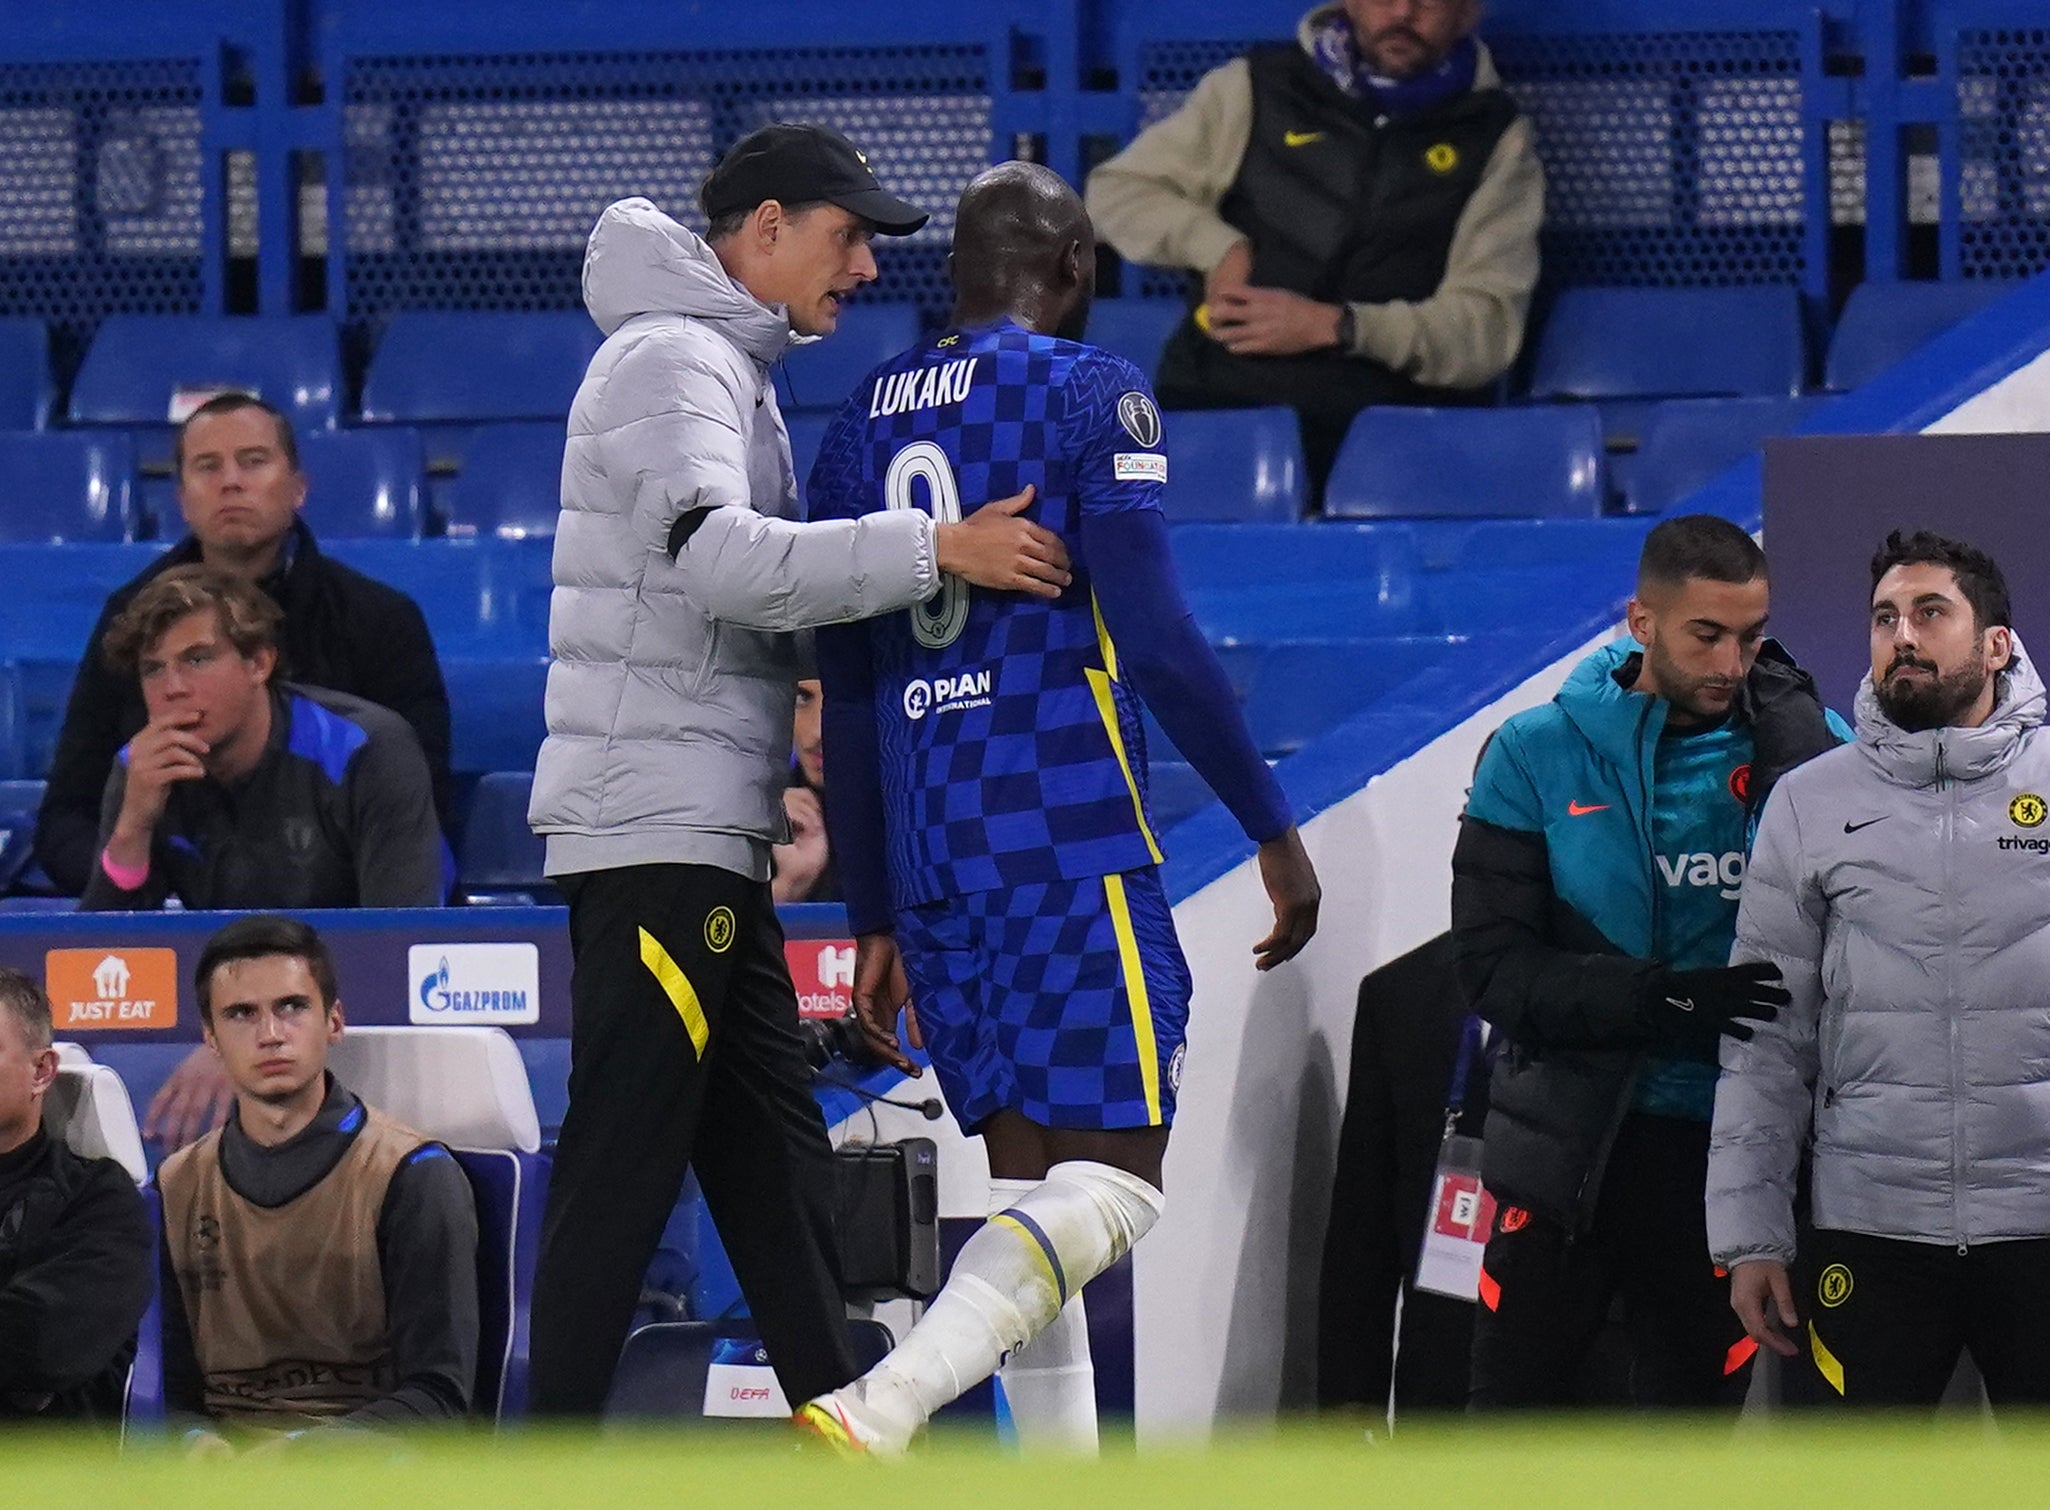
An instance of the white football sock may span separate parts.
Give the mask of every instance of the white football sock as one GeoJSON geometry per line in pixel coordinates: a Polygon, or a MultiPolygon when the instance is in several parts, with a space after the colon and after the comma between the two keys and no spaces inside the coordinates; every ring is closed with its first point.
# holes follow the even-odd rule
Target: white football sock
{"type": "Polygon", "coordinates": [[[1157,1222],[1164,1203],[1161,1193],[1137,1177],[1102,1163],[1072,1161],[1053,1166],[1046,1179],[990,1219],[964,1246],[943,1289],[905,1339],[848,1391],[857,1396],[869,1427],[887,1432],[900,1448],[934,1412],[995,1371],[1008,1355],[1048,1327],[1071,1295],[1121,1257],[1157,1222]]]}
{"type": "MultiPolygon", "coordinates": [[[[1096,1453],[1099,1445],[1094,1380],[1084,1296],[1078,1289],[1048,1326],[1009,1355],[996,1374],[1019,1448],[1026,1452],[1096,1453]]],[[[990,1216],[998,1215],[1040,1184],[1036,1181],[991,1179],[990,1216]]]]}

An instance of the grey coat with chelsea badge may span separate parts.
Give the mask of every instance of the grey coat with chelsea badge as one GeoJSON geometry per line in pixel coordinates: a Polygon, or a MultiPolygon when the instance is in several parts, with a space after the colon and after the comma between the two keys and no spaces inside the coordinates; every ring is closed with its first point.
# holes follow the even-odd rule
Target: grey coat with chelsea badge
{"type": "Polygon", "coordinates": [[[2050,740],[2043,735],[2045,689],[2016,636],[2012,667],[2000,675],[1995,711],[1982,727],[1903,732],[1882,713],[1868,677],[1857,699],[1857,740],[1787,775],[1765,810],[1743,890],[1733,961],[1772,960],[1784,969],[1793,1004],[1747,1043],[1725,1041],[1710,1156],[1707,1216],[1711,1249],[1718,1263],[1794,1259],[1794,1178],[1812,1131],[1813,1222],[1820,1228],[1947,1245],[2050,1236],[2050,822],[2050,740]]]}
{"type": "Polygon", "coordinates": [[[605,335],[570,410],[553,565],[546,740],[538,758],[529,821],[546,839],[550,875],[651,863],[707,863],[765,881],[771,844],[788,836],[782,803],[800,659],[791,631],[911,607],[939,589],[934,523],[916,509],[800,526],[789,445],[769,373],[796,343],[784,308],[764,305],[730,277],[705,241],[642,198],[608,207],[591,234],[584,270],[584,301],[605,335]]]}

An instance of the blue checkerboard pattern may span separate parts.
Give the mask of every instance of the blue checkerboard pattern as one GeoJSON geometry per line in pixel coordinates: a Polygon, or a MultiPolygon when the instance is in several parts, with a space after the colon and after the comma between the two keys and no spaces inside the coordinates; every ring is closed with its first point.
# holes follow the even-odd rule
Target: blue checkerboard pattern
{"type": "Polygon", "coordinates": [[[899,913],[897,931],[920,1027],[946,1102],[965,1131],[971,1132],[998,1110],[1011,1108],[1040,1126],[1094,1130],[1172,1124],[1192,986],[1157,866],[1109,878],[1122,888],[1123,906],[1114,906],[1103,877],[1022,886],[918,906],[899,913]],[[1127,957],[1138,962],[1141,991],[1135,996],[1127,975],[1127,957]]]}
{"type": "Polygon", "coordinates": [[[965,512],[1034,486],[1030,517],[1062,536],[1076,565],[1074,584],[1057,600],[969,590],[966,621],[957,637],[938,649],[919,643],[913,623],[930,605],[869,622],[893,905],[899,909],[949,896],[1116,873],[1160,861],[1145,807],[1145,754],[1136,695],[1116,674],[1114,646],[1101,634],[1080,539],[1080,520],[1091,514],[1161,507],[1158,481],[1118,477],[1147,471],[1132,456],[1161,450],[1150,390],[1137,368],[1113,354],[1004,323],[982,329],[950,332],[883,365],[864,380],[826,434],[806,492],[812,519],[854,517],[893,506],[936,509],[928,481],[901,484],[896,498],[885,497],[892,461],[920,441],[939,449],[965,512]]]}

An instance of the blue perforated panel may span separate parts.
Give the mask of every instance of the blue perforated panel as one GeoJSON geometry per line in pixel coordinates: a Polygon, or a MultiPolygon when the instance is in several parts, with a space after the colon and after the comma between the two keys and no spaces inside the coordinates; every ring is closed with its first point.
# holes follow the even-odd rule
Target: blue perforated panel
{"type": "MultiPolygon", "coordinates": [[[[1547,174],[1545,257],[1547,280],[1564,285],[1710,285],[1799,284],[1807,270],[1803,236],[1811,196],[1804,167],[1800,38],[1795,32],[1735,32],[1500,39],[1493,44],[1506,81],[1534,122],[1547,174]]],[[[1817,195],[1813,211],[1826,217],[1827,201],[1817,195]]]]}
{"type": "MultiPolygon", "coordinates": [[[[1800,39],[1794,31],[1488,38],[1510,90],[1533,119],[1547,172],[1546,276],[1558,284],[1695,285],[1799,283],[1804,273],[1803,222],[1809,199],[1804,169],[1800,39]]],[[[1244,51],[1245,41],[1157,42],[1141,48],[1137,86],[1142,128],[1172,111],[1205,71],[1244,51]]],[[[1181,275],[1149,269],[1139,280],[1143,295],[1179,293],[1181,275]]]]}
{"type": "Polygon", "coordinates": [[[944,260],[957,193],[992,157],[991,105],[984,48],[936,45],[898,49],[456,59],[358,59],[346,68],[343,98],[348,145],[343,210],[346,226],[346,299],[349,318],[368,321],[396,308],[565,308],[577,305],[583,241],[601,208],[614,199],[641,193],[700,230],[696,191],[719,154],[748,130],[777,119],[817,120],[843,130],[867,152],[883,184],[934,214],[919,237],[877,244],[882,276],[872,298],[913,302],[935,317],[948,305],[944,260]]]}
{"type": "Polygon", "coordinates": [[[1945,215],[1956,219],[1954,265],[1946,265],[1945,274],[1997,279],[2031,275],[2050,267],[2050,28],[1960,32],[1958,40],[1959,163],[1945,176],[1952,198],[1945,215]]]}
{"type": "Polygon", "coordinates": [[[197,61],[152,61],[87,65],[0,65],[0,314],[42,315],[75,347],[105,315],[119,311],[175,313],[200,311],[202,296],[201,70],[197,61]]]}

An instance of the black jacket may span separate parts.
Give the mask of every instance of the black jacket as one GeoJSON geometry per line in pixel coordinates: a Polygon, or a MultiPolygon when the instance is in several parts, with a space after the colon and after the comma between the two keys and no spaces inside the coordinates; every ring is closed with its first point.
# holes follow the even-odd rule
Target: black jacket
{"type": "Polygon", "coordinates": [[[119,1421],[138,1328],[152,1291],[151,1235],[139,1195],[127,1172],[111,1159],[87,1160],[40,1132],[21,1148],[0,1157],[0,1417],[119,1421]]]}
{"type": "MultiPolygon", "coordinates": [[[[1474,1306],[1467,1302],[1413,1288],[1442,1137],[1448,1095],[1468,1013],[1455,977],[1450,936],[1442,934],[1364,977],[1359,990],[1347,1093],[1323,1260],[1319,1324],[1318,1402],[1325,1408],[1360,1407],[1377,1415],[1388,1408],[1392,1385],[1395,1414],[1465,1410],[1474,1306]],[[1395,1322],[1399,1299],[1401,1315],[1399,1346],[1395,1322]]],[[[1484,1116],[1485,1063],[1470,1066],[1463,1130],[1477,1133],[1484,1116]]]]}
{"type": "MultiPolygon", "coordinates": [[[[1561,862],[1542,834],[1499,826],[1465,814],[1453,857],[1452,932],[1460,984],[1473,1008],[1497,1028],[1483,1171],[1490,1190],[1580,1232],[1591,1223],[1609,1150],[1630,1105],[1643,1056],[1672,1046],[1655,1041],[1639,1003],[1655,962],[1628,957],[1583,911],[1561,899],[1554,868],[1561,862]]],[[[1766,643],[1740,696],[1735,715],[1749,723],[1755,745],[1745,802],[1754,822],[1779,776],[1838,743],[1810,678],[1773,642],[1766,643]]],[[[1545,790],[1546,771],[1529,773],[1547,810],[1595,795],[1581,785],[1545,790]]],[[[1613,866],[1653,866],[1648,850],[1627,860],[1612,854],[1598,857],[1613,866]]],[[[1619,685],[1636,678],[1633,661],[1617,672],[1619,685]]]]}
{"type": "MultiPolygon", "coordinates": [[[[193,910],[439,906],[446,896],[445,848],[431,803],[429,775],[410,729],[395,713],[359,698],[287,683],[269,688],[271,726],[268,744],[255,768],[231,788],[210,777],[174,784],[153,835],[148,876],[135,891],[117,885],[96,858],[80,907],[86,911],[155,910],[173,896],[193,910]]],[[[125,798],[127,764],[117,761],[106,785],[99,845],[110,840],[125,798]]]]}
{"type": "MultiPolygon", "coordinates": [[[[1249,238],[1258,282],[1328,303],[1423,301],[1440,286],[1459,221],[1504,133],[1520,114],[1515,102],[1500,88],[1473,89],[1402,119],[1383,116],[1375,104],[1348,97],[1296,41],[1258,45],[1247,54],[1253,100],[1252,130],[1237,177],[1218,208],[1219,217],[1249,238]],[[1443,172],[1431,166],[1441,152],[1454,164],[1443,172]]],[[[1167,406],[1284,404],[1343,423],[1368,404],[1472,403],[1480,394],[1422,387],[1384,365],[1349,352],[1321,351],[1290,357],[1237,357],[1199,330],[1192,315],[1178,326],[1163,354],[1158,387],[1167,406]]]]}
{"type": "MultiPolygon", "coordinates": [[[[432,778],[436,811],[446,827],[449,811],[450,712],[447,692],[424,616],[410,597],[322,554],[304,520],[295,521],[291,561],[283,572],[261,583],[283,612],[278,678],[357,696],[398,713],[415,730],[432,778]]],[[[95,867],[103,795],[117,753],[147,722],[138,683],[106,666],[102,650],[109,626],[143,586],[160,572],[200,561],[199,544],[189,536],[110,596],[88,641],[67,706],[37,823],[35,856],[53,882],[71,895],[82,892],[95,867]]]]}

